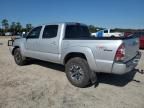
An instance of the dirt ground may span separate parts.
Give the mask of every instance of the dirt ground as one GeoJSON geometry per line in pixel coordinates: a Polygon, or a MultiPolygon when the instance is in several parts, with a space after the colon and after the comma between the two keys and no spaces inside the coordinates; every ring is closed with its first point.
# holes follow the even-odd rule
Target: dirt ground
{"type": "Polygon", "coordinates": [[[14,61],[13,56],[11,55],[7,46],[7,39],[1,37],[0,42],[0,108],[144,108],[144,74],[140,74],[137,69],[144,69],[144,50],[141,50],[142,54],[143,54],[141,60],[139,64],[135,70],[125,75],[117,75],[99,74],[98,77],[99,81],[99,85],[95,88],[93,86],[86,88],[78,88],[71,85],[67,79],[65,75],[63,66],[46,62],[39,61],[37,60],[31,61],[28,65],[24,66],[17,66],[14,61]]]}

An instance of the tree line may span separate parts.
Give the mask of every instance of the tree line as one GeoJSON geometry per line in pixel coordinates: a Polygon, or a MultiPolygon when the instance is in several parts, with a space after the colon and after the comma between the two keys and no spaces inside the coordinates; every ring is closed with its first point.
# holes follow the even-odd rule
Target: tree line
{"type": "MultiPolygon", "coordinates": [[[[0,32],[0,36],[4,36],[6,34],[4,33],[10,32],[12,36],[13,35],[18,35],[22,33],[22,32],[26,32],[26,33],[30,31],[33,27],[32,24],[26,24],[24,28],[20,22],[14,22],[8,23],[10,22],[6,19],[3,19],[1,22],[0,32]]],[[[90,25],[89,26],[88,25],[89,29],[90,32],[94,32],[104,29],[102,28],[93,26],[95,25],[90,25]]]]}
{"type": "Polygon", "coordinates": [[[33,27],[31,23],[30,25],[30,23],[25,25],[25,26],[24,28],[20,22],[14,22],[8,23],[10,22],[6,19],[4,19],[1,21],[0,34],[2,36],[4,36],[6,32],[7,34],[8,32],[12,34],[10,35],[17,35],[22,33],[23,32],[29,32],[33,27]]]}
{"type": "MultiPolygon", "coordinates": [[[[0,32],[0,36],[4,36],[6,32],[7,33],[8,32],[12,34],[10,35],[18,35],[22,33],[22,32],[26,32],[26,33],[30,31],[33,27],[31,23],[30,25],[30,23],[25,25],[25,26],[24,28],[20,22],[16,22],[8,23],[10,22],[6,19],[3,19],[1,22],[0,32]]],[[[139,32],[143,31],[144,33],[144,29],[128,29],[114,28],[116,29],[112,29],[119,32],[138,32],[141,31],[139,32]]],[[[97,31],[105,29],[106,28],[98,27],[97,27],[93,25],[89,25],[88,28],[89,26],[89,31],[92,33],[97,32],[97,31]]]]}

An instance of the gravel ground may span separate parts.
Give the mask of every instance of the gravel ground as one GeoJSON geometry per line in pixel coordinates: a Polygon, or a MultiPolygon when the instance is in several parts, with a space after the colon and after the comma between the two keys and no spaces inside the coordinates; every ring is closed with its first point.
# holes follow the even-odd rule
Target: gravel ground
{"type": "Polygon", "coordinates": [[[142,54],[143,54],[141,60],[139,64],[135,70],[125,75],[117,75],[99,74],[98,76],[100,83],[95,89],[93,86],[86,88],[78,88],[71,85],[67,79],[64,72],[64,68],[59,65],[46,62],[39,61],[37,60],[31,61],[28,65],[24,66],[18,66],[16,65],[12,56],[9,51],[7,46],[7,42],[8,38],[0,38],[0,108],[144,108],[144,74],[140,74],[137,69],[144,69],[144,50],[141,50],[142,54]]]}

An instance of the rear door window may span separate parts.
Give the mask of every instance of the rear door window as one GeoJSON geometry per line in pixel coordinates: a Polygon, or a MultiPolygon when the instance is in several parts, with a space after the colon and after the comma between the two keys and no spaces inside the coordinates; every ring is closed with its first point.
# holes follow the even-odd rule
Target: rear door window
{"type": "Polygon", "coordinates": [[[42,38],[53,38],[57,36],[58,29],[58,25],[48,25],[46,26],[45,26],[42,38]]]}

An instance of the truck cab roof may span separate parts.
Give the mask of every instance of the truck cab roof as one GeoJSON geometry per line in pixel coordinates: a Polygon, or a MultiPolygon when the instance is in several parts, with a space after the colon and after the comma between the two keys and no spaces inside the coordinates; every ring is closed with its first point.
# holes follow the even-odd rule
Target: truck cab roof
{"type": "Polygon", "coordinates": [[[68,25],[82,25],[86,26],[86,24],[77,22],[56,22],[52,23],[49,23],[40,25],[40,26],[51,25],[57,25],[61,24],[68,25]]]}

